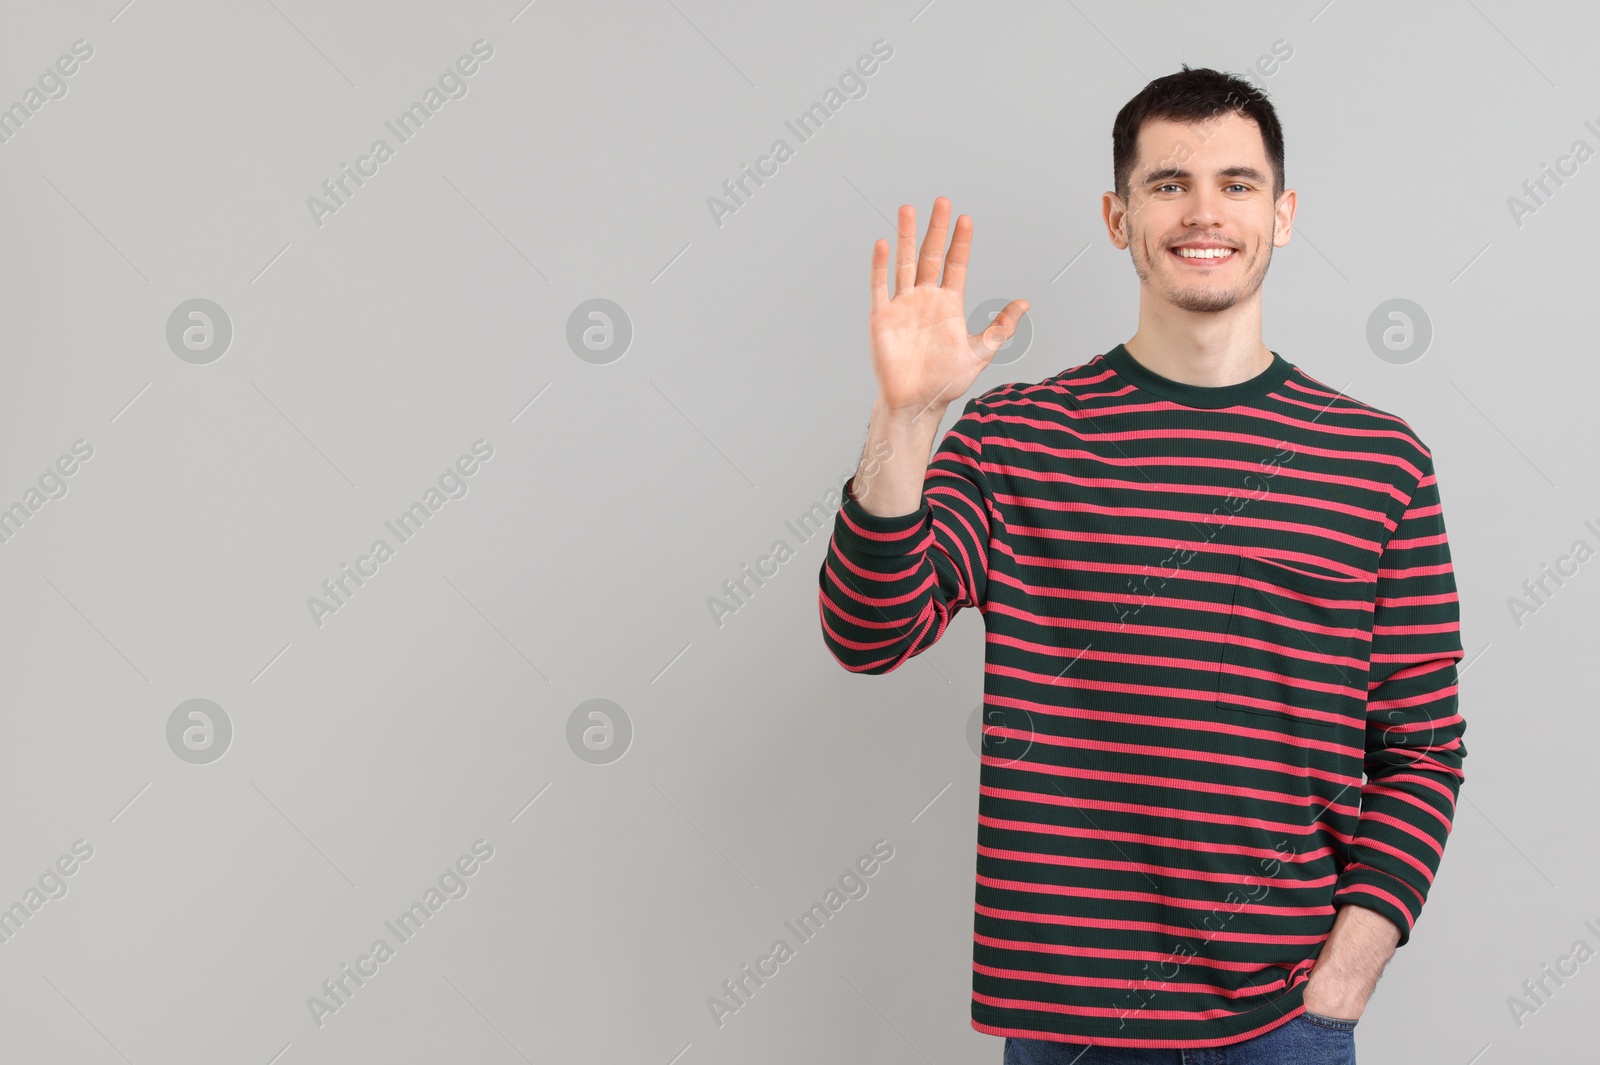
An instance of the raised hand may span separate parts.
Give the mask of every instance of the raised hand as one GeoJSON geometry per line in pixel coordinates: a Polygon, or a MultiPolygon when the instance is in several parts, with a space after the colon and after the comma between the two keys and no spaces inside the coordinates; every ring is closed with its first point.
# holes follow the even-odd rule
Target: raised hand
{"type": "Polygon", "coordinates": [[[973,225],[969,215],[959,215],[946,257],[945,240],[949,231],[950,201],[943,196],[936,198],[920,257],[913,250],[917,219],[912,205],[900,206],[896,250],[896,291],[892,299],[887,291],[887,241],[875,241],[872,258],[869,330],[872,361],[879,389],[878,404],[892,419],[915,419],[931,409],[937,422],[949,404],[964,394],[1012,334],[1029,303],[1013,299],[979,335],[966,333],[964,285],[973,225]]]}

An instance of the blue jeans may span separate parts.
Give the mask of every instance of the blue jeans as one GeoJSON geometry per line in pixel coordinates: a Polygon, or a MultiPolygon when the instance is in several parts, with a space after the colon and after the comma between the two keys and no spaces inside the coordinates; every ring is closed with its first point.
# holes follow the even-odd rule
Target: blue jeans
{"type": "Polygon", "coordinates": [[[1227,1046],[1195,1049],[1158,1049],[1111,1047],[1082,1043],[1006,1038],[1003,1065],[1356,1065],[1354,1032],[1357,1022],[1305,1012],[1265,1033],[1227,1046]]]}

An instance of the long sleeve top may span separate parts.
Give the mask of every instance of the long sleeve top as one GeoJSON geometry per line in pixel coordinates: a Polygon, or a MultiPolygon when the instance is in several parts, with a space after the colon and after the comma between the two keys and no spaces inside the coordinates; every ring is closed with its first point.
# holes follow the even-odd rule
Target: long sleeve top
{"type": "Polygon", "coordinates": [[[1158,1048],[1216,1047],[1254,1037],[1304,1012],[1301,993],[1341,906],[1355,903],[1388,917],[1407,943],[1442,857],[1463,775],[1465,723],[1458,710],[1457,664],[1463,656],[1455,582],[1431,451],[1403,419],[1341,394],[1279,356],[1253,379],[1219,388],[1183,384],[1153,373],[1121,346],[1038,383],[999,385],[968,401],[931,459],[917,511],[887,518],[866,511],[848,480],[819,577],[819,611],[825,646],[848,671],[885,674],[934,645],[962,608],[977,607],[986,627],[974,925],[972,1027],[994,1035],[1158,1048]]]}

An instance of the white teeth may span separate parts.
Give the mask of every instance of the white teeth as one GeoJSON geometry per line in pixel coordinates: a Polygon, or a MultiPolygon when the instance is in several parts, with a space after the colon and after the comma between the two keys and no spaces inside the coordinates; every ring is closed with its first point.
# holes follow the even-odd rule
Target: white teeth
{"type": "Polygon", "coordinates": [[[1233,254],[1233,249],[1199,249],[1179,248],[1174,250],[1181,256],[1187,258],[1219,258],[1233,254]]]}

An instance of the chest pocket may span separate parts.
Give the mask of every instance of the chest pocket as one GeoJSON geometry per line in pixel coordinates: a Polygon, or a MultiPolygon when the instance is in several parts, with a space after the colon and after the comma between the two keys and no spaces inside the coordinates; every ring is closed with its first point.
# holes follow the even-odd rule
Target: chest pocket
{"type": "Polygon", "coordinates": [[[1238,555],[1237,579],[1227,631],[1220,658],[1216,702],[1221,707],[1276,719],[1278,730],[1305,738],[1328,739],[1343,725],[1363,726],[1370,658],[1375,578],[1328,576],[1255,555],[1238,555]]]}

